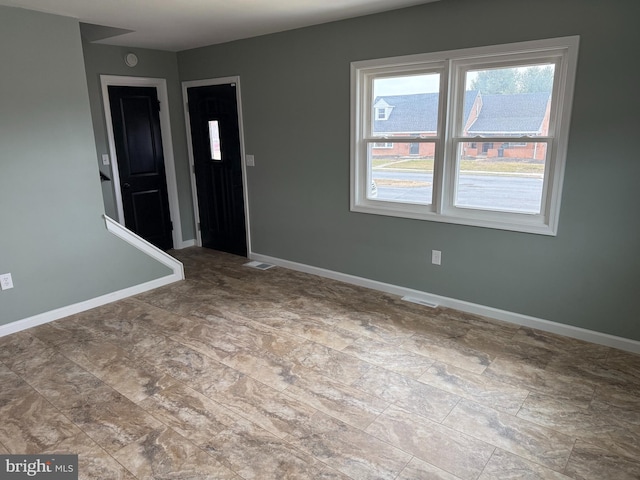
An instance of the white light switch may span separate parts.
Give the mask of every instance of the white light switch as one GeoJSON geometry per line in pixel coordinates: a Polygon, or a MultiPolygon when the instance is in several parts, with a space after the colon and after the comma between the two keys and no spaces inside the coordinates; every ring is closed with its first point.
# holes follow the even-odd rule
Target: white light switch
{"type": "Polygon", "coordinates": [[[103,165],[109,165],[110,163],[109,159],[109,155],[107,154],[102,154],[102,161],[103,165]]]}
{"type": "Polygon", "coordinates": [[[248,153],[245,157],[246,161],[246,166],[255,166],[255,160],[254,155],[248,155],[248,153]]]}

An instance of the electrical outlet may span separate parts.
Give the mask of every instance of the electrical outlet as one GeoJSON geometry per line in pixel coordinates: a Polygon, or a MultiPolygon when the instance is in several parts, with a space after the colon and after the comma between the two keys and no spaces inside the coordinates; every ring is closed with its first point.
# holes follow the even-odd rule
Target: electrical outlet
{"type": "Polygon", "coordinates": [[[246,166],[255,166],[255,159],[254,155],[250,155],[249,154],[245,155],[246,162],[246,166]]]}
{"type": "Polygon", "coordinates": [[[11,273],[6,273],[8,274],[4,274],[0,275],[0,288],[1,290],[5,290],[10,289],[14,287],[12,279],[11,273]]]}
{"type": "Polygon", "coordinates": [[[432,250],[431,260],[432,264],[437,265],[441,265],[442,252],[438,250],[432,250]]]}

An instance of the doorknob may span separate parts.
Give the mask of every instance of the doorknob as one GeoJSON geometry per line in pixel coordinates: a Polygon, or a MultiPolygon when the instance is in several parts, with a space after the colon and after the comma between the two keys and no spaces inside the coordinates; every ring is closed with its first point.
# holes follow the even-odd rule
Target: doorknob
{"type": "Polygon", "coordinates": [[[128,189],[132,186],[128,183],[125,183],[121,186],[125,189],[128,189]]]}

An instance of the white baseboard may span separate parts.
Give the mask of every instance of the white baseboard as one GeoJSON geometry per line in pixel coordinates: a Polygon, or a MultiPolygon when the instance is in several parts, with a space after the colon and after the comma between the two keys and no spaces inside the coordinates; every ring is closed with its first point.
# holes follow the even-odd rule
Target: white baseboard
{"type": "Polygon", "coordinates": [[[187,241],[182,241],[180,244],[176,245],[174,245],[174,249],[178,250],[187,248],[192,247],[196,245],[196,241],[194,240],[185,240],[187,241]]]}
{"type": "Polygon", "coordinates": [[[166,276],[124,289],[53,310],[4,325],[0,325],[0,337],[46,323],[128,297],[179,281],[184,279],[184,269],[183,264],[121,225],[106,215],[103,215],[107,230],[147,255],[171,269],[172,273],[166,276]]]}
{"type": "Polygon", "coordinates": [[[427,303],[455,309],[466,312],[491,318],[509,323],[532,328],[611,347],[635,353],[640,353],[640,342],[638,341],[569,325],[559,323],[508,311],[416,290],[342,273],[252,252],[248,255],[251,260],[274,264],[282,267],[372,289],[399,296],[407,296],[427,303]]]}
{"type": "Polygon", "coordinates": [[[72,315],[141,293],[176,282],[175,275],[169,275],[164,277],[131,287],[73,304],[0,326],[0,337],[14,333],[72,315]]]}

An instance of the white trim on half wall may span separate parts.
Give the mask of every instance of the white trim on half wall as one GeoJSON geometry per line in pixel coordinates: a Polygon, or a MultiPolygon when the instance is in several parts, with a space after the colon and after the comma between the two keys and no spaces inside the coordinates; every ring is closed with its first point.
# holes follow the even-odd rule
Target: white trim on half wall
{"type": "Polygon", "coordinates": [[[107,230],[120,238],[148,256],[156,260],[171,269],[173,272],[174,281],[184,280],[184,268],[182,263],[141,237],[106,215],[103,215],[107,230]]]}
{"type": "Polygon", "coordinates": [[[432,308],[439,306],[446,307],[514,324],[544,331],[615,348],[635,353],[640,353],[640,341],[634,340],[529,316],[439,295],[368,279],[265,255],[250,252],[249,259],[272,264],[286,268],[327,278],[407,298],[408,301],[425,305],[432,308]]]}
{"type": "Polygon", "coordinates": [[[184,269],[183,264],[121,225],[110,217],[103,215],[107,230],[117,236],[137,249],[171,269],[172,273],[163,277],[107,294],[53,310],[49,311],[4,325],[0,325],[0,337],[50,322],[116,301],[176,282],[184,279],[184,269]]]}

